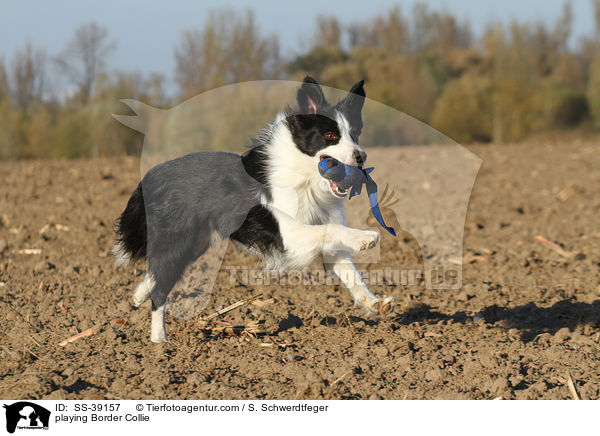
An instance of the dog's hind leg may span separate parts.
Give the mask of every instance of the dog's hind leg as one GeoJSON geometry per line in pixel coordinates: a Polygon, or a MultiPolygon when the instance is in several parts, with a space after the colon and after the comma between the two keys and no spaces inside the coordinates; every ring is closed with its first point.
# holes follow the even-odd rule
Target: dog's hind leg
{"type": "Polygon", "coordinates": [[[165,314],[168,295],[173,287],[183,274],[185,269],[189,263],[188,259],[178,259],[178,261],[165,264],[161,264],[163,270],[157,270],[157,268],[152,268],[150,271],[156,279],[156,283],[151,292],[152,303],[151,330],[150,338],[152,342],[167,342],[168,338],[165,326],[165,314]]]}
{"type": "Polygon", "coordinates": [[[195,260],[207,250],[211,243],[211,233],[207,226],[202,226],[202,230],[196,233],[195,237],[190,238],[188,234],[181,233],[178,237],[172,234],[169,239],[163,240],[161,245],[153,246],[148,258],[148,273],[155,283],[151,290],[152,306],[152,317],[150,338],[152,342],[164,342],[168,341],[165,325],[165,314],[168,295],[176,283],[180,280],[189,264],[195,260]]]}
{"type": "Polygon", "coordinates": [[[386,315],[394,310],[396,301],[393,297],[385,296],[377,296],[371,293],[367,286],[364,282],[360,273],[357,269],[350,254],[342,251],[332,256],[327,256],[324,265],[327,271],[333,271],[348,288],[354,300],[355,305],[359,305],[366,309],[368,313],[378,316],[386,315]]]}
{"type": "Polygon", "coordinates": [[[168,338],[165,325],[165,320],[166,300],[162,305],[158,306],[155,305],[154,300],[152,305],[151,326],[151,333],[150,338],[152,342],[158,343],[163,342],[167,342],[168,338]]]}
{"type": "Polygon", "coordinates": [[[171,290],[183,272],[184,266],[178,276],[178,277],[169,276],[165,278],[157,277],[157,283],[153,288],[151,293],[152,303],[151,326],[151,332],[150,337],[151,341],[156,343],[163,342],[167,342],[168,338],[165,325],[165,314],[168,295],[171,290]]]}
{"type": "Polygon", "coordinates": [[[133,302],[136,307],[138,307],[142,304],[151,296],[152,290],[155,286],[155,282],[151,275],[152,274],[147,273],[142,281],[136,288],[133,295],[133,302]]]}

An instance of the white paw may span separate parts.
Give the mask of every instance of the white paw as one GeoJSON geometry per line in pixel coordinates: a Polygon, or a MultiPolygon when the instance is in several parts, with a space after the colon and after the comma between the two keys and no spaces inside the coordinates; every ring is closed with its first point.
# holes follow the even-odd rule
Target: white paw
{"type": "Polygon", "coordinates": [[[155,343],[159,343],[168,342],[168,337],[165,329],[162,329],[162,331],[152,331],[150,337],[151,341],[155,343]]]}
{"type": "Polygon", "coordinates": [[[149,297],[149,294],[145,293],[141,293],[135,292],[132,298],[134,306],[137,307],[141,306],[149,297]]]}
{"type": "Polygon", "coordinates": [[[351,234],[346,242],[347,247],[351,250],[353,254],[357,254],[361,251],[375,247],[379,240],[380,235],[378,231],[364,230],[353,230],[351,234]]]}
{"type": "Polygon", "coordinates": [[[150,298],[152,290],[154,286],[154,281],[150,275],[146,274],[144,279],[136,288],[134,292],[132,300],[135,306],[138,307],[144,303],[144,302],[150,298]]]}
{"type": "Polygon", "coordinates": [[[152,342],[158,343],[163,342],[167,342],[168,340],[164,319],[165,311],[165,304],[152,311],[151,320],[151,333],[150,338],[152,342]]]}
{"type": "Polygon", "coordinates": [[[380,317],[385,316],[393,312],[394,312],[397,301],[394,297],[390,296],[380,296],[382,297],[377,297],[367,303],[361,304],[368,312],[369,314],[380,317]]]}

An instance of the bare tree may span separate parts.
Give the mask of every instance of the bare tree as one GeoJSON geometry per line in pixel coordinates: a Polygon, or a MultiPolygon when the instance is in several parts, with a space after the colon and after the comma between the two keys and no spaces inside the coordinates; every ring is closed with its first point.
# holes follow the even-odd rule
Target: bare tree
{"type": "Polygon", "coordinates": [[[10,93],[8,82],[8,77],[4,63],[4,59],[0,58],[0,102],[6,98],[9,98],[9,91],[10,93]]]}
{"type": "Polygon", "coordinates": [[[263,37],[255,22],[253,13],[249,9],[243,16],[230,9],[211,11],[203,29],[184,30],[179,46],[175,49],[176,67],[176,79],[184,96],[229,83],[272,77],[278,65],[278,43],[276,37],[263,37]]]}
{"type": "Polygon", "coordinates": [[[266,78],[273,73],[278,56],[278,43],[275,37],[265,37],[261,36],[260,31],[255,21],[253,11],[247,10],[245,14],[233,22],[236,24],[230,27],[229,39],[227,49],[228,81],[237,82],[248,80],[253,80],[266,78]]]}
{"type": "Polygon", "coordinates": [[[338,20],[334,17],[330,17],[319,15],[317,18],[317,29],[314,46],[335,47],[340,47],[341,43],[342,28],[338,20]]]}
{"type": "Polygon", "coordinates": [[[572,25],[573,17],[571,1],[567,0],[563,5],[563,9],[562,14],[556,24],[554,30],[559,48],[560,52],[567,52],[567,43],[572,31],[572,25]]]}
{"type": "Polygon", "coordinates": [[[409,45],[410,37],[410,28],[406,19],[403,15],[399,7],[393,7],[388,13],[376,16],[372,21],[361,23],[355,23],[349,27],[350,46],[376,47],[383,50],[390,55],[396,55],[405,53],[409,45]]]}
{"type": "Polygon", "coordinates": [[[591,0],[593,12],[594,13],[595,33],[595,39],[597,43],[600,39],[600,0],[591,0]]]}
{"type": "Polygon", "coordinates": [[[151,104],[157,106],[164,105],[166,102],[166,100],[164,88],[165,78],[162,74],[156,73],[151,73],[144,85],[145,90],[151,104]]]}
{"type": "Polygon", "coordinates": [[[55,61],[64,72],[77,82],[82,100],[84,104],[88,102],[93,92],[94,83],[97,76],[105,67],[107,58],[116,47],[116,43],[107,41],[108,33],[106,28],[101,26],[94,22],[90,22],[76,29],[74,35],[61,55],[55,61]]]}
{"type": "Polygon", "coordinates": [[[13,60],[12,67],[13,97],[14,104],[20,111],[23,116],[28,115],[32,104],[41,100],[43,94],[46,57],[45,53],[41,50],[35,50],[29,41],[22,50],[18,50],[13,60]]]}

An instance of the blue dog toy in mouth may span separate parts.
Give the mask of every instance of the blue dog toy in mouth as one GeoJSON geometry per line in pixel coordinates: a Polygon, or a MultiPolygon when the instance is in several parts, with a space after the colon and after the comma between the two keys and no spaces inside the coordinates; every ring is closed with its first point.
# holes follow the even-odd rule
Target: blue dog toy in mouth
{"type": "Polygon", "coordinates": [[[362,167],[358,167],[347,165],[333,158],[328,157],[321,160],[318,165],[318,169],[322,177],[332,181],[336,186],[345,190],[350,188],[349,199],[361,193],[362,185],[366,183],[366,187],[372,212],[374,216],[381,226],[394,236],[396,236],[395,230],[385,224],[379,208],[377,192],[377,185],[369,174],[375,169],[373,167],[364,169],[362,167]]]}

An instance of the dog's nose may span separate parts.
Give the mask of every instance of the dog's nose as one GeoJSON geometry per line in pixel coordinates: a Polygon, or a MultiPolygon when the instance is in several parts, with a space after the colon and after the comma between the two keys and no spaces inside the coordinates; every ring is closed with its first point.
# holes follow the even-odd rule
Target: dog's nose
{"type": "Polygon", "coordinates": [[[366,152],[357,150],[354,150],[353,155],[353,156],[355,160],[359,166],[365,163],[367,159],[367,155],[366,152]]]}

